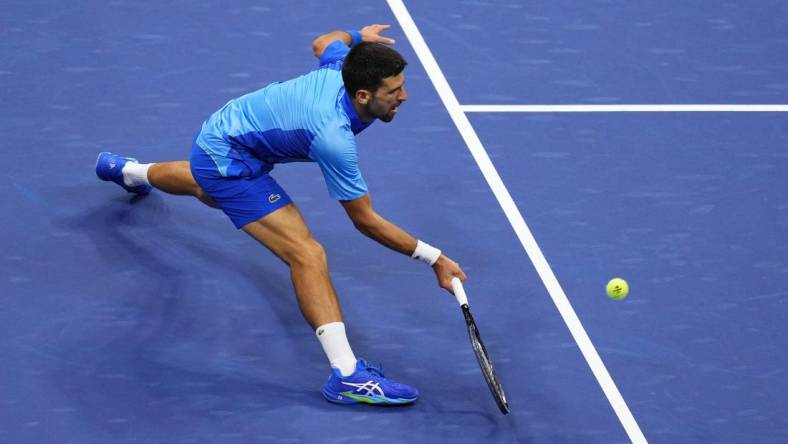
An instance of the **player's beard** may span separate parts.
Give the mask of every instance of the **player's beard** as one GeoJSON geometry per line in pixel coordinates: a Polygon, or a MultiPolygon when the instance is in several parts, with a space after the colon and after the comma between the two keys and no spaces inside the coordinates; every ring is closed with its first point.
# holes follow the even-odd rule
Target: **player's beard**
{"type": "Polygon", "coordinates": [[[391,122],[395,116],[398,110],[399,105],[401,105],[401,102],[390,105],[384,105],[383,103],[373,100],[367,104],[367,112],[371,115],[380,120],[384,122],[391,122]]]}

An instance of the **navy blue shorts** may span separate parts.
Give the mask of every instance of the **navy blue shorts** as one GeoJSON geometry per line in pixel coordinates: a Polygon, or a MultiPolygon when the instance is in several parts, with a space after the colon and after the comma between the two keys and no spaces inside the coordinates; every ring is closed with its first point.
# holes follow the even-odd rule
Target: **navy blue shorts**
{"type": "Polygon", "coordinates": [[[250,169],[237,176],[223,176],[219,171],[216,164],[209,154],[195,142],[192,147],[190,162],[191,172],[198,185],[212,198],[238,229],[267,215],[292,202],[290,198],[281,186],[266,172],[254,171],[250,169]]]}

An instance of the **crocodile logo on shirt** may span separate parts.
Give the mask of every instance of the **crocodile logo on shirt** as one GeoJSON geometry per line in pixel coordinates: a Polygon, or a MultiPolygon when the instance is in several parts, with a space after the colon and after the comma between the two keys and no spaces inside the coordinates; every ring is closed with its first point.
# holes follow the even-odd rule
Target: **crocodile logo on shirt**
{"type": "Polygon", "coordinates": [[[268,199],[271,204],[275,203],[281,199],[281,196],[278,194],[271,194],[268,199]]]}

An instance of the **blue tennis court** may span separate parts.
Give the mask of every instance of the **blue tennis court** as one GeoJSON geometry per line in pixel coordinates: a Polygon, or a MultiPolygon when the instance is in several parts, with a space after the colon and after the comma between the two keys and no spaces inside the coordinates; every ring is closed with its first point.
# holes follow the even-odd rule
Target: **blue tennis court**
{"type": "Polygon", "coordinates": [[[0,10],[0,145],[7,169],[0,188],[1,255],[0,298],[0,443],[361,443],[605,443],[788,442],[786,306],[788,291],[788,61],[788,5],[768,0],[756,4],[507,1],[417,2],[315,2],[172,1],[163,3],[9,1],[0,10]],[[473,311],[513,411],[501,416],[479,370],[456,301],[435,285],[432,271],[367,239],[355,230],[341,207],[328,196],[319,168],[313,164],[282,165],[272,172],[300,208],[315,237],[324,245],[355,353],[383,366],[387,374],[418,387],[422,397],[410,407],[337,406],[326,402],[319,391],[329,371],[318,341],[298,310],[287,266],[232,225],[225,215],[193,199],[156,193],[136,198],[96,178],[93,165],[99,151],[110,150],[150,162],[188,158],[192,137],[202,121],[231,98],[301,74],[317,66],[309,44],[320,33],[390,22],[397,49],[405,56],[409,98],[392,124],[376,123],[357,137],[362,168],[378,212],[412,233],[437,245],[462,264],[473,311]],[[605,296],[604,283],[618,275],[630,282],[630,296],[617,302],[605,296]],[[626,111],[628,105],[642,105],[646,111],[626,111]]]}

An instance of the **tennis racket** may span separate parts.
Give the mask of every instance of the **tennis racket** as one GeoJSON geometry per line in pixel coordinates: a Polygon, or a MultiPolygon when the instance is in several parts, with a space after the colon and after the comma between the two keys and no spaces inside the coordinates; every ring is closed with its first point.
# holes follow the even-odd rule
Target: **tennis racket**
{"type": "Polygon", "coordinates": [[[471,343],[482,372],[493,396],[500,410],[504,414],[508,414],[510,410],[503,388],[495,372],[491,361],[487,351],[482,341],[477,327],[468,305],[467,297],[460,279],[455,277],[451,282],[455,297],[462,309],[467,327],[471,343]]]}

